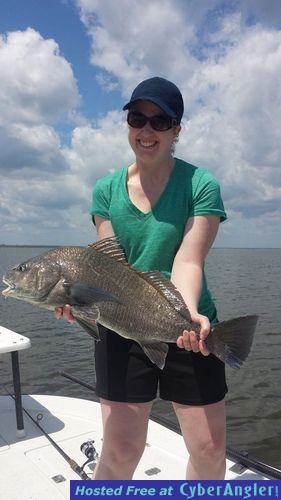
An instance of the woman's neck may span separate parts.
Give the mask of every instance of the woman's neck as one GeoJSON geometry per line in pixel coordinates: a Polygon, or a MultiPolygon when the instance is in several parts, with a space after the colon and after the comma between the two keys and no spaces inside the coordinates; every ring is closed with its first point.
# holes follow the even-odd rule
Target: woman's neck
{"type": "Polygon", "coordinates": [[[130,166],[128,170],[126,184],[129,197],[132,203],[141,211],[145,213],[150,212],[160,198],[166,187],[169,181],[171,173],[176,162],[173,157],[170,162],[160,165],[144,164],[135,163],[130,166]]]}
{"type": "Polygon", "coordinates": [[[175,163],[175,159],[171,155],[171,157],[167,159],[160,163],[159,162],[155,163],[151,162],[144,162],[136,160],[136,162],[129,167],[129,177],[139,177],[139,179],[143,180],[147,179],[151,182],[158,182],[165,181],[170,175],[174,167],[175,163]]]}

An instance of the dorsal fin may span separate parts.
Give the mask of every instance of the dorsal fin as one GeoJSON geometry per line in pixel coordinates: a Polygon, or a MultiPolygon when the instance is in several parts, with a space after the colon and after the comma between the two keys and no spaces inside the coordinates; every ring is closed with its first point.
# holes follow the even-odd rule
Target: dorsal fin
{"type": "Polygon", "coordinates": [[[162,294],[168,301],[183,317],[189,321],[191,321],[191,316],[189,311],[180,293],[171,281],[167,279],[163,276],[161,272],[157,271],[151,272],[139,272],[138,274],[162,294]]]}
{"type": "MultiPolygon", "coordinates": [[[[189,321],[191,321],[190,313],[180,293],[170,280],[164,277],[160,271],[142,272],[136,271],[139,275],[164,296],[168,301],[183,317],[189,321]]],[[[88,247],[105,254],[117,261],[121,262],[125,265],[128,265],[124,251],[121,246],[118,239],[114,236],[113,236],[91,244],[88,247]]]]}
{"type": "Polygon", "coordinates": [[[102,253],[107,255],[115,260],[127,265],[127,260],[124,251],[121,246],[118,239],[114,236],[112,237],[106,238],[92,244],[88,245],[89,247],[94,249],[94,250],[102,253]]]}

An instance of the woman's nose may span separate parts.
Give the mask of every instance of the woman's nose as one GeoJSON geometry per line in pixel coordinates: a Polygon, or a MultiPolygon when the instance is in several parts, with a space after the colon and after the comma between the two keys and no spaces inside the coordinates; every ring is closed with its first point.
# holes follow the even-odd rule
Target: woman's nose
{"type": "Polygon", "coordinates": [[[144,126],[143,126],[141,130],[148,133],[151,133],[151,131],[155,131],[154,130],[151,125],[149,121],[148,120],[144,126]]]}

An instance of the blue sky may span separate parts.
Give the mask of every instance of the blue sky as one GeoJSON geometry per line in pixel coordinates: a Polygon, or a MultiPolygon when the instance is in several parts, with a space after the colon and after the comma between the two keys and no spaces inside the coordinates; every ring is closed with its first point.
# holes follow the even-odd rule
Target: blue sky
{"type": "Polygon", "coordinates": [[[281,145],[281,3],[276,0],[231,0],[224,2],[216,0],[110,0],[1,0],[0,11],[0,215],[1,232],[0,244],[86,244],[95,239],[95,232],[88,215],[92,187],[96,179],[134,160],[127,142],[126,124],[122,106],[136,84],[144,78],[157,75],[171,79],[180,87],[184,96],[186,111],[176,155],[212,171],[219,180],[229,220],[222,225],[216,245],[227,247],[281,247],[281,145]]]}
{"type": "Polygon", "coordinates": [[[91,51],[90,44],[90,38],[87,34],[87,30],[79,18],[79,13],[74,1],[70,0],[29,0],[25,1],[15,0],[2,0],[1,8],[0,25],[2,34],[10,31],[19,30],[23,31],[31,27],[40,33],[44,39],[52,38],[58,43],[60,52],[71,64],[77,83],[81,97],[81,112],[90,119],[98,113],[105,113],[116,106],[116,103],[121,105],[120,94],[117,92],[108,93],[103,91],[102,87],[96,82],[96,70],[94,66],[89,63],[91,51]],[[95,104],[92,96],[95,95],[95,104]]]}

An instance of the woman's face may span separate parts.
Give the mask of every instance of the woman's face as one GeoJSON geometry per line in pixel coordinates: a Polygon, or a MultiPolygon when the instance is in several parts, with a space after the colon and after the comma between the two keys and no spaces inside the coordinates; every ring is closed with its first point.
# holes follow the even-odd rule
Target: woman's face
{"type": "MultiPolygon", "coordinates": [[[[153,129],[148,121],[143,128],[134,128],[128,125],[128,136],[129,142],[138,160],[156,162],[170,159],[172,155],[172,146],[174,139],[181,129],[180,125],[175,126],[165,131],[158,131],[153,129]]],[[[130,109],[130,111],[136,111],[148,117],[150,117],[164,113],[161,109],[153,103],[148,101],[137,101],[130,109]]]]}

